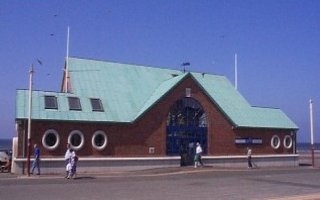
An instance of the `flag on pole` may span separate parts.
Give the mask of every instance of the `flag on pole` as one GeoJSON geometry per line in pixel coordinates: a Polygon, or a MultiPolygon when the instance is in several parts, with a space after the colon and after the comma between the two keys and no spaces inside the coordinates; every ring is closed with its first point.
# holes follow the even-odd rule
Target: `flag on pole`
{"type": "Polygon", "coordinates": [[[181,66],[183,66],[183,71],[185,74],[186,68],[185,70],[185,66],[190,66],[190,62],[184,62],[184,64],[183,62],[181,66]]]}
{"type": "Polygon", "coordinates": [[[183,65],[181,66],[190,66],[190,62],[185,62],[181,64],[183,65]]]}

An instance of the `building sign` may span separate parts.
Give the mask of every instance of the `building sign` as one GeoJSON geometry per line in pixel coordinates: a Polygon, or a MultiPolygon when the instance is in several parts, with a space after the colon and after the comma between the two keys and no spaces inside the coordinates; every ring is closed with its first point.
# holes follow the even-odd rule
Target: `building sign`
{"type": "Polygon", "coordinates": [[[248,137],[250,138],[236,138],[235,140],[235,144],[251,145],[252,144],[262,144],[262,139],[260,138],[254,138],[248,137]]]}

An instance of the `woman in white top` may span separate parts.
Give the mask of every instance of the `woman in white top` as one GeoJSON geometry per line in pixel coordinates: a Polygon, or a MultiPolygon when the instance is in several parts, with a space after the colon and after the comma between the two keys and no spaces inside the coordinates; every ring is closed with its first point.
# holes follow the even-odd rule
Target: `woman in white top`
{"type": "Polygon", "coordinates": [[[66,170],[66,174],[65,178],[67,178],[69,173],[67,169],[68,164],[71,162],[72,154],[73,153],[75,152],[73,150],[72,152],[71,146],[68,142],[67,147],[67,149],[65,153],[65,158],[64,156],[65,160],[66,170]]]}
{"type": "Polygon", "coordinates": [[[196,145],[196,153],[194,161],[195,161],[195,166],[193,167],[197,168],[199,165],[199,163],[202,167],[203,165],[201,158],[201,155],[203,151],[201,146],[199,142],[197,142],[196,145]]]}

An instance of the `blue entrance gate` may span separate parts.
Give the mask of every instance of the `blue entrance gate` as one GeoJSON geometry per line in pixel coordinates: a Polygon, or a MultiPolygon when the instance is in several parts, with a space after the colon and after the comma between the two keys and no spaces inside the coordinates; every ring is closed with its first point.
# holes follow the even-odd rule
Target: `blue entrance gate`
{"type": "Polygon", "coordinates": [[[203,154],[207,154],[207,124],[206,115],[201,106],[197,101],[192,98],[184,98],[177,101],[171,108],[168,118],[166,131],[167,133],[167,155],[181,155],[181,165],[189,165],[193,164],[193,159],[195,152],[195,146],[198,141],[201,145],[203,150],[203,154]]]}

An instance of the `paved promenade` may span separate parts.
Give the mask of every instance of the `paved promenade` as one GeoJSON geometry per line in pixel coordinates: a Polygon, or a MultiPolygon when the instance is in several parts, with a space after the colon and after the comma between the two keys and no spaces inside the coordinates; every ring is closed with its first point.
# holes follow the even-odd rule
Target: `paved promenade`
{"type": "Polygon", "coordinates": [[[43,199],[48,200],[65,199],[88,200],[86,199],[99,200],[103,199],[122,200],[130,199],[135,200],[163,200],[170,199],[174,200],[199,199],[229,199],[231,200],[236,199],[289,200],[303,200],[320,199],[320,169],[308,167],[285,168],[235,169],[231,169],[207,167],[195,169],[191,167],[166,168],[125,172],[113,172],[101,174],[78,174],[77,178],[73,180],[64,179],[62,175],[18,176],[5,173],[0,174],[0,199],[20,200],[43,199]]]}

